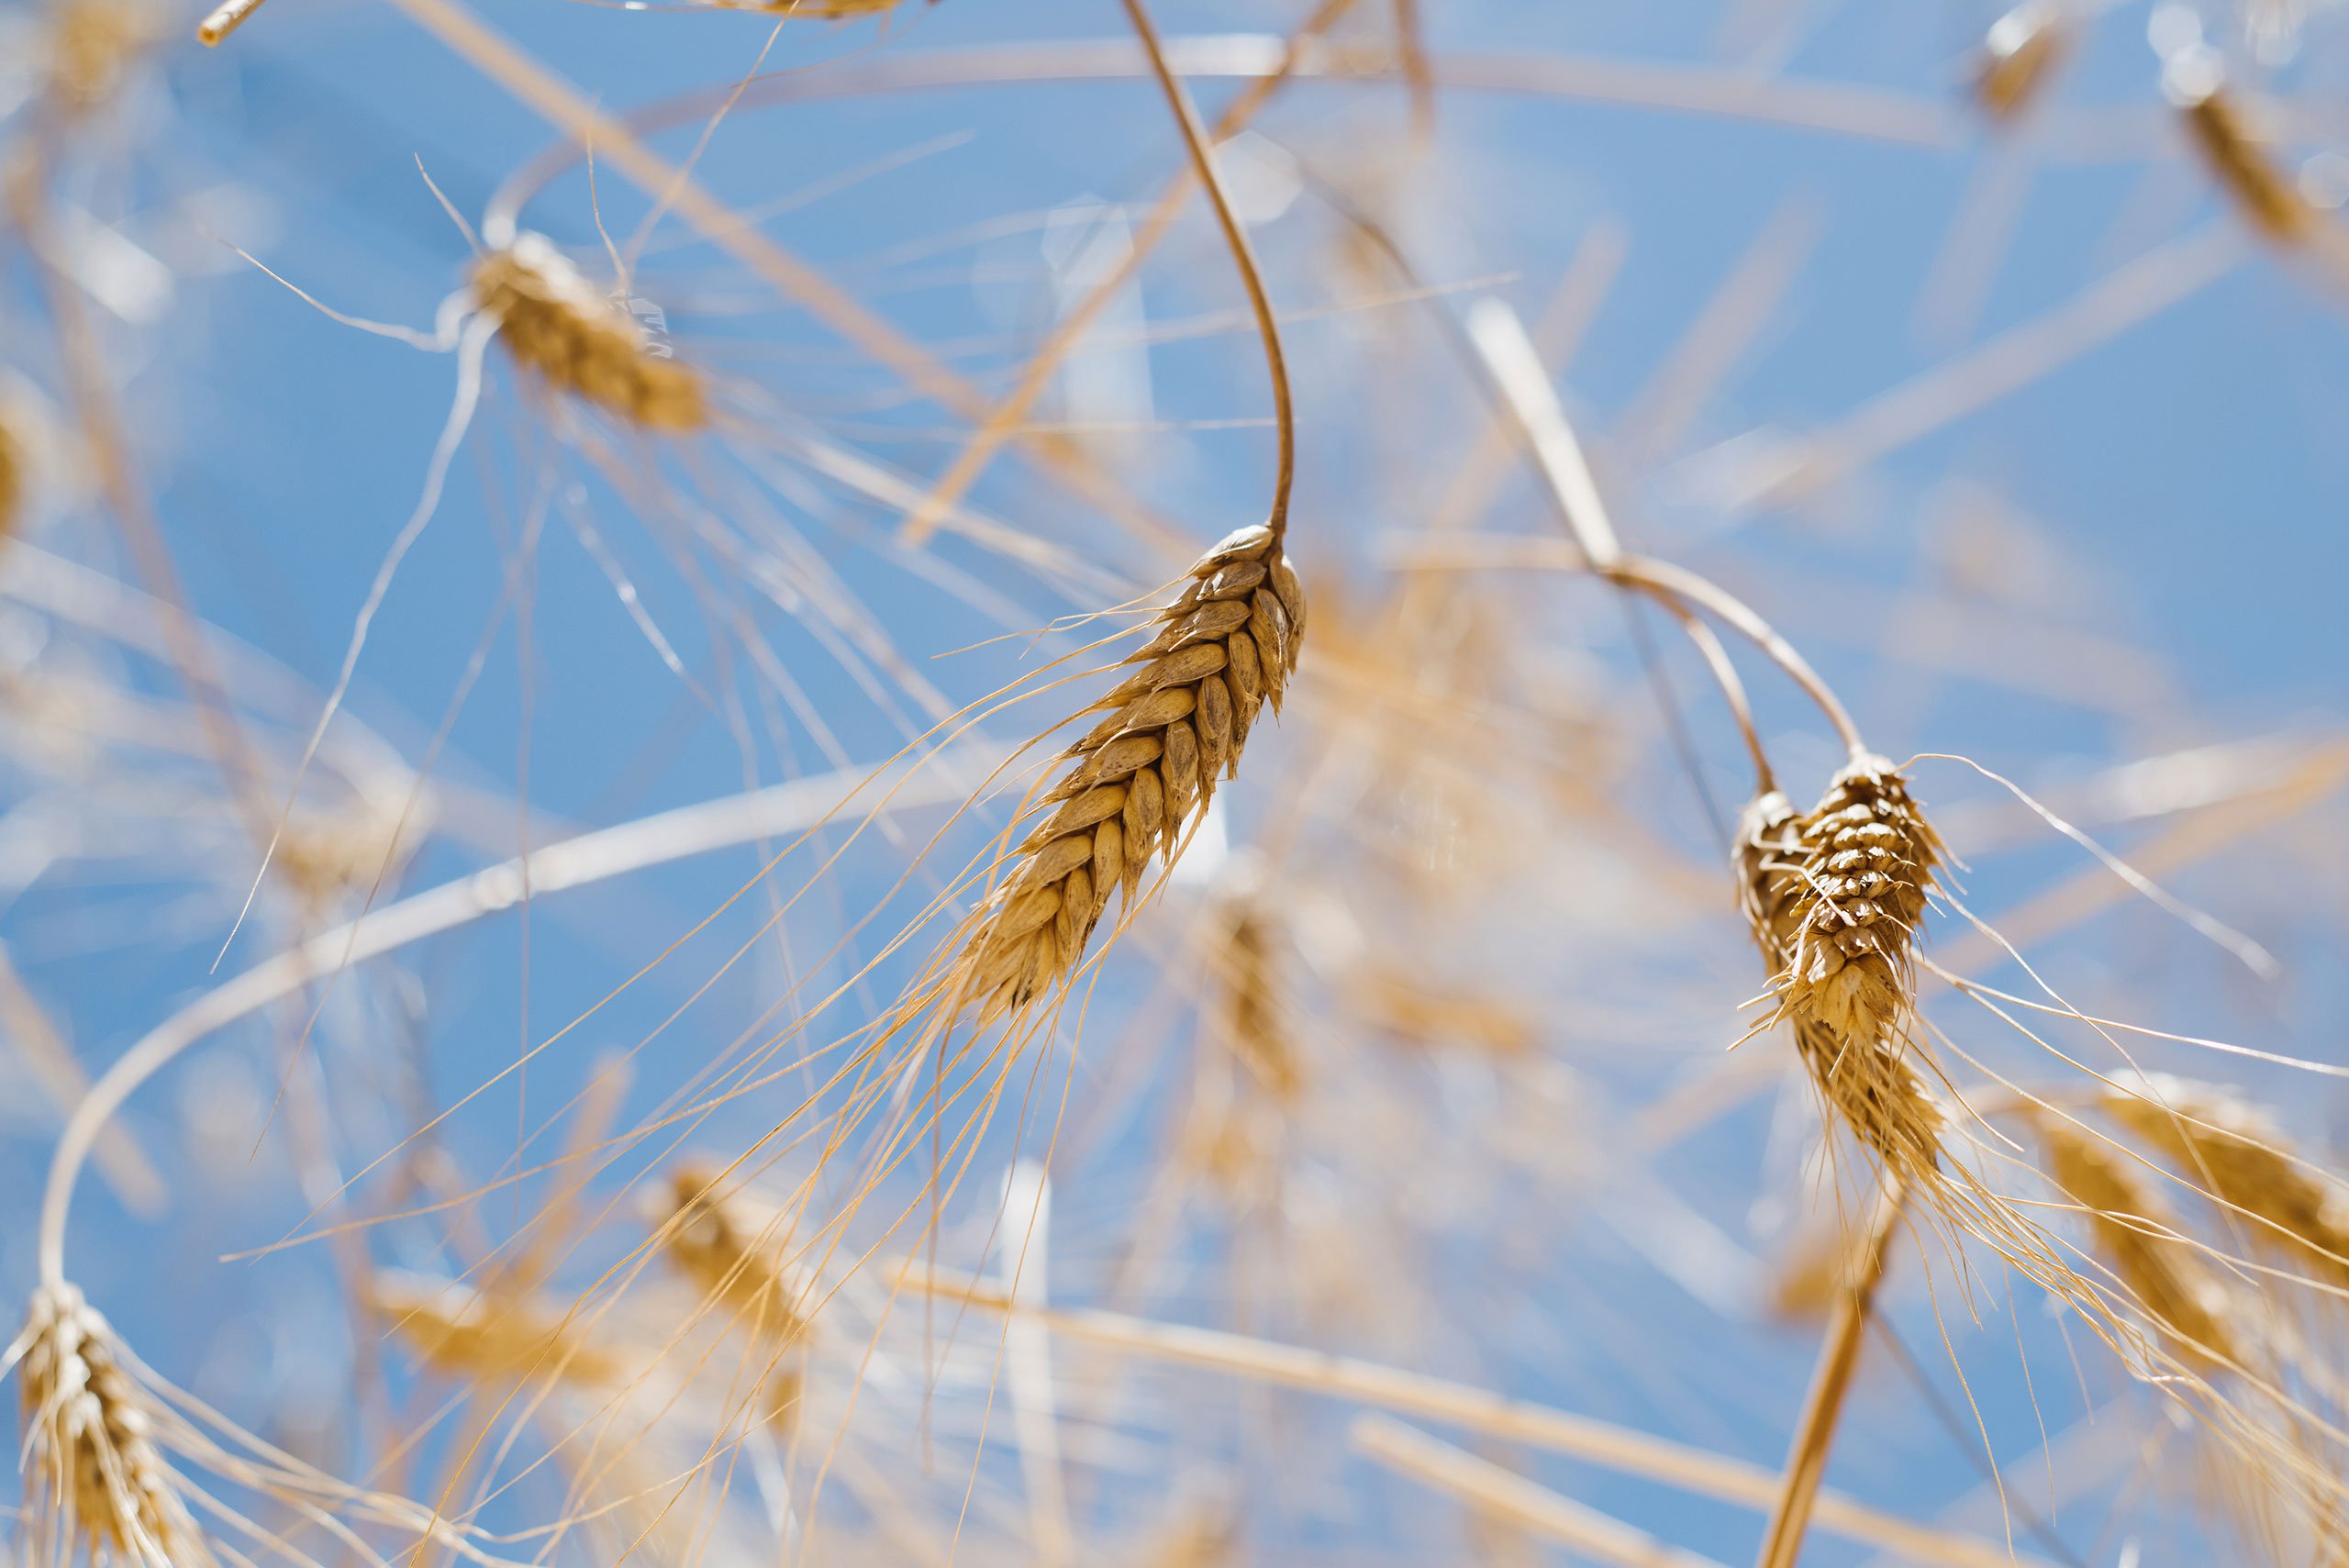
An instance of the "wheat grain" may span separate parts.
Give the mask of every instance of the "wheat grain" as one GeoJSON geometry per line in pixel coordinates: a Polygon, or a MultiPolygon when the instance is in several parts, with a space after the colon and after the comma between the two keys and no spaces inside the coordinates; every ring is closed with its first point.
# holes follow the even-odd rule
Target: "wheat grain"
{"type": "Polygon", "coordinates": [[[702,428],[707,417],[704,384],[696,372],[667,356],[625,304],[599,293],[544,236],[527,232],[477,261],[469,285],[477,309],[495,321],[513,358],[551,384],[652,430],[687,431],[702,428]]]}
{"type": "Polygon", "coordinates": [[[26,1560],[64,1563],[85,1554],[94,1564],[105,1557],[160,1568],[210,1568],[218,1562],[180,1495],[177,1482],[152,1438],[155,1415],[144,1390],[131,1374],[109,1326],[75,1286],[62,1282],[36,1289],[24,1328],[6,1359],[18,1363],[32,1517],[40,1518],[53,1538],[26,1560]]]}
{"type": "Polygon", "coordinates": [[[983,1023],[1030,1002],[1073,971],[1113,892],[1121,888],[1130,908],[1153,854],[1172,863],[1189,824],[1208,808],[1219,776],[1234,778],[1247,735],[1266,701],[1277,711],[1307,625],[1303,593],[1272,528],[1260,525],[1236,530],[1192,565],[1186,586],[1158,613],[1159,634],[1125,662],[1141,668],[1085,711],[1110,714],[1062,754],[1075,763],[1021,818],[1043,818],[1017,851],[1017,866],[977,909],[948,984],[953,1006],[980,1004],[983,1023]]]}
{"type": "Polygon", "coordinates": [[[2221,1203],[2266,1223],[2251,1227],[2254,1240],[2313,1265],[2338,1283],[2349,1284],[2349,1187],[2296,1156],[2281,1131],[2265,1113],[2215,1087],[2157,1073],[2118,1083],[2103,1098],[2106,1110],[2221,1203]]]}
{"type": "Polygon", "coordinates": [[[2192,1362],[2241,1365],[2240,1348],[2230,1324],[2233,1307],[2222,1283],[2202,1265],[2191,1245],[2180,1239],[2173,1218],[2150,1189],[2142,1167],[2132,1157],[2070,1120],[2051,1114],[2035,1118],[2043,1164],[2051,1181],[2081,1207],[2093,1249],[2144,1313],[2192,1362]]]}

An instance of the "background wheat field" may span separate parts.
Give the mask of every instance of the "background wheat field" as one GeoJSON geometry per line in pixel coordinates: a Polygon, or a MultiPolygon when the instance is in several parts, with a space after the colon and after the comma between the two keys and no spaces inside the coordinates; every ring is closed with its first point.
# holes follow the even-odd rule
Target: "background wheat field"
{"type": "Polygon", "coordinates": [[[771,2],[4,0],[0,49],[0,1258],[20,1434],[0,1561],[14,1564],[795,1564],[2120,1565],[2349,1563],[2349,17],[2325,0],[1516,5],[1481,0],[774,0],[771,2]]]}

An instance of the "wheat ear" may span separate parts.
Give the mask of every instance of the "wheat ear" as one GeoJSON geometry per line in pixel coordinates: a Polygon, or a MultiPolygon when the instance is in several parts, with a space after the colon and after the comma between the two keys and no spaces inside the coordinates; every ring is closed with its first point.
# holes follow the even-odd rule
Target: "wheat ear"
{"type": "Polygon", "coordinates": [[[788,1215],[751,1200],[732,1185],[724,1171],[699,1162],[686,1162],[670,1171],[667,1196],[657,1234],[667,1258],[708,1300],[723,1304],[757,1336],[787,1344],[800,1337],[807,1326],[798,1304],[810,1294],[812,1280],[790,1258],[788,1215]]]}
{"type": "Polygon", "coordinates": [[[618,1360],[579,1339],[562,1317],[526,1298],[478,1290],[460,1281],[429,1278],[399,1271],[379,1271],[364,1287],[368,1307],[412,1347],[420,1361],[436,1372],[465,1381],[555,1381],[585,1385],[614,1384],[622,1374],[618,1360]]]}
{"type": "Polygon", "coordinates": [[[152,1437],[156,1415],[128,1367],[109,1325],[72,1284],[57,1283],[35,1290],[25,1326],[6,1359],[18,1362],[30,1517],[40,1519],[52,1539],[28,1560],[70,1562],[81,1556],[169,1568],[213,1568],[218,1561],[180,1495],[177,1482],[152,1437]]]}
{"type": "Polygon", "coordinates": [[[1937,841],[1882,759],[1863,756],[1836,777],[1817,812],[1804,817],[1778,790],[1765,791],[1742,813],[1734,851],[1736,883],[1750,929],[1772,972],[1779,1018],[1790,1024],[1799,1059],[1834,1116],[1896,1175],[1927,1192],[1939,1192],[1943,1112],[1909,1057],[1901,1023],[1914,998],[1909,952],[1937,841]]]}
{"type": "Polygon", "coordinates": [[[1037,822],[1017,851],[1017,865],[976,911],[946,991],[956,1006],[980,1005],[982,1024],[1036,997],[1073,971],[1113,892],[1122,888],[1130,905],[1153,854],[1172,862],[1190,821],[1207,808],[1219,776],[1234,776],[1250,729],[1266,701],[1277,711],[1306,627],[1304,594],[1270,527],[1238,529],[1193,564],[1184,586],[1157,614],[1158,633],[1126,662],[1140,668],[1087,709],[1110,714],[1062,755],[1074,764],[1021,818],[1037,822]]]}
{"type": "Polygon", "coordinates": [[[523,231],[510,244],[483,256],[474,265],[469,286],[477,310],[495,321],[512,358],[550,384],[651,430],[687,431],[701,428],[708,417],[703,384],[697,373],[667,356],[625,304],[598,292],[563,254],[541,235],[523,231]]]}
{"type": "Polygon", "coordinates": [[[13,538],[20,524],[27,486],[21,444],[5,418],[5,410],[0,410],[0,542],[13,538]]]}
{"type": "Polygon", "coordinates": [[[2260,1110],[2215,1087],[2156,1073],[2117,1084],[2104,1097],[2105,1110],[2222,1204],[2255,1219],[2254,1239],[2303,1262],[2312,1262],[2337,1284],[2349,1284],[2349,1187],[2297,1156],[2275,1123],[2260,1110]]]}
{"type": "Polygon", "coordinates": [[[2154,1324],[2178,1346],[2186,1359],[2201,1364],[2240,1364],[2238,1345],[2229,1326],[2231,1305],[2224,1285],[2202,1265],[2191,1245],[2179,1239],[2174,1218],[2151,1190],[2142,1165],[2101,1138],[2067,1118],[2053,1114],[2034,1118],[2043,1164],[2051,1181],[2080,1206],[2095,1252],[2154,1324]]]}

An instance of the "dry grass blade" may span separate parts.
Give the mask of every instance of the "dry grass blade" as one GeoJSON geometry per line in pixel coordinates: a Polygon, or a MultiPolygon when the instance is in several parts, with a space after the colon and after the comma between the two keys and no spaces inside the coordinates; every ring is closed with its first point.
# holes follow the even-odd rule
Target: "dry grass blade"
{"type": "Polygon", "coordinates": [[[1171,863],[1188,825],[1207,808],[1219,777],[1234,777],[1250,728],[1267,700],[1277,709],[1297,660],[1307,617],[1302,590],[1272,529],[1254,525],[1232,533],[1192,565],[1186,586],[1158,614],[1159,634],[1126,661],[1140,668],[1085,711],[1109,710],[1108,716],[1063,754],[1075,763],[1022,817],[1036,824],[1016,853],[1017,865],[976,910],[946,988],[953,1008],[980,1003],[982,1024],[1030,1001],[1073,972],[1113,892],[1122,887],[1130,906],[1153,854],[1171,863]]]}
{"type": "Polygon", "coordinates": [[[6,1356],[19,1370],[28,1505],[38,1540],[27,1561],[67,1562],[82,1555],[166,1568],[209,1568],[218,1561],[180,1495],[177,1482],[153,1440],[154,1412],[141,1385],[130,1375],[109,1325],[69,1283],[37,1290],[24,1328],[6,1356]]]}
{"type": "Polygon", "coordinates": [[[2221,1203],[2263,1223],[2250,1228],[2254,1240],[2288,1253],[2301,1266],[2314,1266],[2336,1283],[2349,1286],[2349,1186],[2298,1156],[2276,1124],[2259,1109],[2215,1087],[2155,1073],[2116,1084],[2104,1098],[2105,1110],[2221,1203]]]}
{"type": "Polygon", "coordinates": [[[2172,1217],[2149,1188],[2142,1165],[2099,1136],[2056,1115],[2036,1118],[2041,1154],[2049,1179],[2081,1207],[2094,1251],[2153,1323],[2175,1342],[2185,1359],[2203,1364],[2243,1364],[2231,1322],[2235,1311],[2224,1285],[2200,1262],[2191,1245],[2180,1239],[2172,1217]]]}
{"type": "Polygon", "coordinates": [[[550,384],[650,429],[685,432],[701,428],[707,418],[704,384],[696,373],[669,357],[625,303],[598,293],[575,266],[541,235],[527,232],[477,261],[469,285],[478,309],[496,323],[513,358],[550,384]]]}

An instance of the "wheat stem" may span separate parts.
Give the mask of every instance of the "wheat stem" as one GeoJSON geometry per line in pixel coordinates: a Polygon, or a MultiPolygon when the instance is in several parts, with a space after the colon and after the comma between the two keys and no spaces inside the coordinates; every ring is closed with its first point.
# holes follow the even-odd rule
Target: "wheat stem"
{"type": "Polygon", "coordinates": [[[1232,208],[1205,131],[1185,87],[1172,71],[1142,0],[1123,0],[1126,10],[1179,126],[1194,167],[1208,195],[1247,294],[1264,346],[1274,398],[1276,425],[1277,465],[1274,494],[1266,522],[1275,551],[1284,544],[1295,464],[1295,433],[1290,385],[1277,323],[1250,240],[1232,208]]]}
{"type": "Polygon", "coordinates": [[[1816,1508],[1831,1441],[1853,1377],[1892,1238],[1902,1216],[1903,1188],[1897,1177],[1887,1173],[1862,1253],[1838,1299],[1797,1429],[1757,1562],[1758,1568],[1795,1568],[1808,1526],[1816,1508]]]}
{"type": "Polygon", "coordinates": [[[1583,1557],[1628,1568],[1720,1568],[1713,1559],[1673,1547],[1662,1540],[1475,1455],[1386,1417],[1359,1417],[1348,1431],[1351,1445],[1376,1462],[1434,1488],[1462,1498],[1475,1508],[1535,1531],[1583,1557]]]}
{"type": "MultiPolygon", "coordinates": [[[[1764,1467],[1566,1411],[1375,1362],[1225,1331],[1166,1323],[1099,1309],[1024,1307],[982,1283],[907,1266],[904,1278],[908,1287],[989,1311],[1031,1318],[1068,1337],[1161,1360],[1403,1412],[1569,1455],[1612,1470],[1761,1510],[1775,1506],[1778,1477],[1764,1467]]],[[[1867,1542],[1933,1568],[2051,1568],[2044,1561],[2014,1554],[2004,1545],[1911,1522],[1822,1487],[1813,1512],[1819,1527],[1847,1540],[1867,1542]]]]}
{"type": "Polygon", "coordinates": [[[874,770],[852,768],[659,814],[573,837],[417,894],[328,929],[206,992],[155,1027],[112,1063],[72,1112],[51,1160],[42,1207],[39,1254],[42,1281],[61,1284],[67,1219],[77,1176],[96,1139],[128,1095],[182,1052],[228,1025],[293,994],[310,981],[514,906],[528,894],[532,898],[822,823],[870,788],[882,790],[874,813],[965,799],[965,772],[986,773],[1002,762],[1000,751],[972,746],[874,770]]]}

